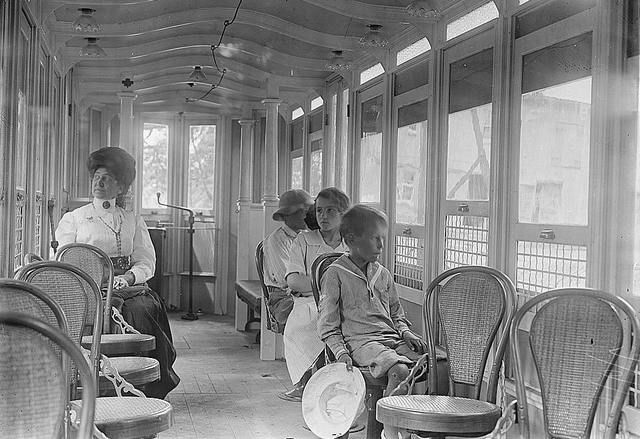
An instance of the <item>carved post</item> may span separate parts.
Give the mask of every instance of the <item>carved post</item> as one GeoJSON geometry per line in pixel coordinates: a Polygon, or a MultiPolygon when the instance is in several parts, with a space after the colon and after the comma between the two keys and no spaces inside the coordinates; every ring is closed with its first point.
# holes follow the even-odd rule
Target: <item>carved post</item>
{"type": "MultiPolygon", "coordinates": [[[[244,119],[239,121],[241,129],[240,171],[239,196],[237,203],[238,221],[237,254],[236,279],[239,280],[249,279],[249,264],[253,262],[253,253],[251,248],[250,235],[249,231],[251,226],[250,216],[252,183],[253,149],[253,135],[255,120],[244,119]]],[[[247,305],[236,297],[235,316],[235,320],[236,330],[243,330],[247,320],[247,305]]]]}
{"type": "MultiPolygon", "coordinates": [[[[264,157],[264,163],[263,194],[262,198],[264,217],[264,232],[265,236],[277,227],[277,223],[272,218],[273,213],[277,210],[278,206],[278,130],[278,106],[282,101],[276,98],[267,98],[262,101],[266,108],[265,150],[264,157]]],[[[265,360],[272,360],[283,357],[283,345],[281,336],[276,336],[273,332],[266,330],[266,310],[263,302],[262,306],[260,359],[265,360]]]]}

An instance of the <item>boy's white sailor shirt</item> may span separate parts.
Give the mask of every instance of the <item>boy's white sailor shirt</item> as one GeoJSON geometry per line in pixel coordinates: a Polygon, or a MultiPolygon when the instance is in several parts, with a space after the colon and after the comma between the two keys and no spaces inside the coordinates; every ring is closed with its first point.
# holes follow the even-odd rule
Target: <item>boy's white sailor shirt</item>
{"type": "Polygon", "coordinates": [[[393,339],[400,340],[401,334],[409,329],[409,323],[406,319],[390,272],[378,262],[368,263],[366,277],[346,254],[339,258],[326,270],[321,281],[321,293],[319,307],[318,330],[319,336],[331,349],[336,357],[345,352],[350,353],[371,340],[393,339]]]}

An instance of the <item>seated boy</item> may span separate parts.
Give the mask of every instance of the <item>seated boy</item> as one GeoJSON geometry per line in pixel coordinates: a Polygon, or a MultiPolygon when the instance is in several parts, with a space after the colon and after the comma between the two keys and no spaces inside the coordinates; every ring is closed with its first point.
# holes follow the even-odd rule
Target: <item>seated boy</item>
{"type": "Polygon", "coordinates": [[[385,395],[394,390],[409,373],[409,366],[425,352],[427,347],[424,341],[411,331],[398,297],[392,275],[378,261],[386,240],[387,222],[386,214],[366,205],[355,205],[344,214],[340,228],[341,235],[351,251],[340,257],[327,269],[322,278],[319,310],[318,331],[321,338],[334,353],[338,361],[346,363],[349,370],[354,365],[367,366],[374,377],[388,376],[388,383],[385,395]]]}

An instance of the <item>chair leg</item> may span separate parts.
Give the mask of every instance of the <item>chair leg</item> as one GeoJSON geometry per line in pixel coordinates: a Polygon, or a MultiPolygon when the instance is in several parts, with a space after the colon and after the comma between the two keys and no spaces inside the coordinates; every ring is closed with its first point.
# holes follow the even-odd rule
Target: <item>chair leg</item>
{"type": "Polygon", "coordinates": [[[384,389],[383,387],[370,385],[367,388],[366,404],[368,413],[367,418],[367,439],[380,439],[383,425],[376,420],[376,409],[377,401],[382,397],[384,389]]]}

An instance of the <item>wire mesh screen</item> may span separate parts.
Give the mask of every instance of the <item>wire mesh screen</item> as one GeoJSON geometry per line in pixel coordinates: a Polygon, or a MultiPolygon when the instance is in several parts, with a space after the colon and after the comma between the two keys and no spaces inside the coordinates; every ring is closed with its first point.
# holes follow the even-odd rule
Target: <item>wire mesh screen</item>
{"type": "Polygon", "coordinates": [[[24,240],[24,224],[25,220],[24,216],[25,212],[25,196],[23,191],[19,190],[16,195],[15,225],[14,257],[14,269],[22,265],[22,259],[24,240]]]}
{"type": "Polygon", "coordinates": [[[519,294],[533,296],[550,289],[569,287],[585,287],[586,279],[587,246],[578,245],[549,243],[526,241],[517,241],[516,286],[519,294]]]}
{"type": "Polygon", "coordinates": [[[40,247],[42,231],[42,209],[43,211],[42,201],[43,197],[41,191],[36,194],[34,213],[34,239],[33,252],[36,254],[40,254],[40,247]]]}
{"type": "Polygon", "coordinates": [[[445,270],[465,265],[481,265],[486,266],[488,263],[488,239],[489,221],[488,217],[455,215],[447,215],[445,221],[445,233],[444,266],[445,270]]]}
{"type": "Polygon", "coordinates": [[[640,408],[640,367],[636,366],[634,377],[630,391],[629,400],[629,404],[637,408],[640,408]]]}
{"type": "Polygon", "coordinates": [[[395,237],[394,260],[394,281],[401,285],[420,290],[423,288],[424,254],[424,239],[410,236],[399,235],[395,237]]]}

